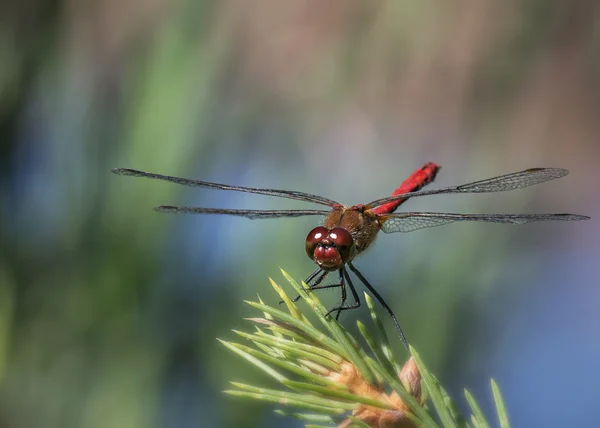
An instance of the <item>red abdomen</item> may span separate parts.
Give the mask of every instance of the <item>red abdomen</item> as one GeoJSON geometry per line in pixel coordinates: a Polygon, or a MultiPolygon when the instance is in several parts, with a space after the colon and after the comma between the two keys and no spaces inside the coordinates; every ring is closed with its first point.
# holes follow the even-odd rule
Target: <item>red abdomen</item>
{"type": "MultiPolygon", "coordinates": [[[[416,191],[420,189],[434,180],[437,173],[441,167],[433,162],[429,162],[419,169],[414,172],[393,192],[391,196],[394,196],[416,191]]],[[[401,199],[384,204],[371,210],[375,214],[388,214],[393,212],[397,209],[399,205],[403,203],[406,199],[401,199]]]]}

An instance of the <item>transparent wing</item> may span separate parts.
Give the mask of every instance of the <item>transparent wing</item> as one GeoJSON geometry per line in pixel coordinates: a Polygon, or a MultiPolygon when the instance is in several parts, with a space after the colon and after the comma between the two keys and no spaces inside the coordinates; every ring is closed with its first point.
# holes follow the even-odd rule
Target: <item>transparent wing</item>
{"type": "Polygon", "coordinates": [[[112,170],[112,172],[119,175],[148,178],[166,181],[191,187],[195,187],[210,188],[266,195],[315,203],[332,207],[336,205],[341,205],[336,202],[320,196],[302,192],[273,189],[254,188],[239,186],[233,186],[216,183],[158,174],[125,168],[117,168],[112,170]]]}
{"type": "Polygon", "coordinates": [[[295,217],[315,215],[319,215],[323,216],[328,215],[331,211],[323,210],[252,210],[230,209],[218,209],[208,208],[188,207],[166,206],[161,206],[153,208],[156,211],[167,213],[184,214],[221,214],[245,217],[251,219],[281,218],[284,217],[295,217]]]}
{"type": "Polygon", "coordinates": [[[461,185],[437,189],[419,191],[378,199],[365,205],[367,209],[381,205],[388,202],[415,197],[438,194],[469,193],[486,193],[508,191],[527,187],[564,176],[568,174],[568,170],[557,168],[533,168],[518,172],[504,175],[461,185]]]}
{"type": "Polygon", "coordinates": [[[400,213],[381,216],[380,221],[383,221],[382,227],[382,231],[386,233],[403,232],[409,232],[425,228],[439,226],[459,221],[475,221],[493,223],[522,224],[539,221],[550,221],[554,220],[563,221],[576,221],[589,219],[589,217],[580,215],[570,214],[462,214],[448,213],[410,212],[408,213],[400,213]]]}

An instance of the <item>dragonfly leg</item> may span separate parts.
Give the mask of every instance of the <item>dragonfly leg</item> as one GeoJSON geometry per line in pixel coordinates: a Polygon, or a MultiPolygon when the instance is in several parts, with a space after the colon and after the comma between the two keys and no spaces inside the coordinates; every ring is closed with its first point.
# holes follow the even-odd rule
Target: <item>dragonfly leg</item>
{"type": "MultiPolygon", "coordinates": [[[[320,284],[325,277],[326,277],[329,272],[327,271],[323,271],[321,276],[318,277],[315,282],[306,289],[306,292],[312,292],[312,291],[325,289],[343,287],[343,284],[339,283],[326,285],[320,285],[320,284]]],[[[295,302],[302,296],[298,296],[292,301],[295,302]]]]}
{"type": "MultiPolygon", "coordinates": [[[[323,280],[326,276],[328,272],[323,270],[319,268],[313,272],[304,282],[308,285],[309,285],[309,289],[307,289],[307,291],[313,289],[313,287],[318,286],[323,280]],[[313,285],[309,284],[314,280],[316,281],[313,285]],[[321,274],[320,276],[318,275],[321,274]]],[[[292,303],[297,301],[301,298],[300,294],[293,299],[292,298],[292,303]]],[[[279,302],[280,305],[285,302],[283,300],[279,302]]]]}
{"type": "Polygon", "coordinates": [[[344,272],[345,272],[343,268],[339,269],[339,283],[341,287],[341,291],[342,295],[341,303],[337,311],[335,319],[338,320],[342,310],[339,308],[343,307],[345,302],[347,298],[347,291],[344,282],[344,272]]]}
{"type": "MultiPolygon", "coordinates": [[[[306,284],[310,286],[310,283],[320,274],[318,273],[322,273],[326,272],[321,269],[323,268],[318,268],[304,281],[306,284]]],[[[321,282],[323,278],[317,278],[316,283],[320,283],[321,282]]]]}
{"type": "Polygon", "coordinates": [[[337,310],[336,321],[343,310],[350,310],[355,309],[361,306],[360,300],[349,275],[345,268],[341,268],[340,271],[340,286],[342,286],[342,301],[340,306],[331,309],[326,315],[328,315],[337,310]],[[346,299],[346,284],[347,284],[352,294],[354,300],[354,304],[345,306],[344,304],[346,299]]]}
{"type": "MultiPolygon", "coordinates": [[[[310,285],[306,292],[311,292],[317,290],[327,289],[332,288],[342,288],[342,303],[339,307],[335,308],[327,313],[328,316],[332,311],[338,310],[338,314],[336,316],[336,320],[339,316],[339,313],[344,309],[343,305],[346,299],[346,292],[343,274],[346,271],[343,269],[339,269],[339,282],[334,284],[322,285],[320,284],[330,271],[322,271],[321,275],[317,276],[314,283],[310,285]]],[[[297,296],[293,301],[297,301],[301,296],[297,296]]],[[[314,276],[313,274],[309,279],[314,276]]]]}
{"type": "Polygon", "coordinates": [[[380,303],[387,311],[391,317],[400,336],[402,341],[407,349],[409,349],[409,345],[396,317],[391,309],[385,301],[381,296],[376,290],[366,279],[351,263],[347,263],[349,267],[353,272],[376,298],[380,303]]]}

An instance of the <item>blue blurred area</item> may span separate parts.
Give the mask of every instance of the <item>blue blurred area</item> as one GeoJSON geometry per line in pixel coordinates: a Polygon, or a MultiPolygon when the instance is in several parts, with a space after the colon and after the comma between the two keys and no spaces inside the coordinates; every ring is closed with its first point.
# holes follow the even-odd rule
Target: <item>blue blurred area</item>
{"type": "MultiPolygon", "coordinates": [[[[599,218],[600,92],[597,22],[600,8],[593,0],[501,2],[479,0],[418,2],[302,1],[224,1],[32,2],[0,5],[0,425],[14,427],[256,427],[302,426],[257,405],[223,396],[230,380],[264,384],[263,376],[222,347],[215,338],[232,338],[231,329],[248,327],[242,319],[255,314],[243,301],[259,295],[269,304],[277,303],[266,278],[282,281],[279,266],[301,280],[315,268],[304,252],[304,240],[317,218],[253,221],[228,217],[171,216],[150,210],[161,204],[254,209],[312,208],[300,202],[229,192],[181,188],[172,184],[112,175],[111,168],[125,167],[237,185],[298,190],[353,204],[387,196],[414,170],[429,160],[444,166],[432,187],[453,185],[537,166],[556,166],[571,169],[571,175],[555,182],[505,194],[419,198],[402,207],[412,211],[486,212],[572,212],[592,216],[591,222],[512,226],[463,224],[379,237],[377,243],[355,263],[394,308],[408,336],[443,383],[458,397],[466,386],[490,408],[489,377],[494,377],[503,389],[514,426],[594,426],[594,387],[600,382],[597,304],[599,218]]],[[[369,315],[363,309],[342,315],[348,327],[369,315]]],[[[332,290],[323,298],[333,305],[338,297],[332,290]]]]}

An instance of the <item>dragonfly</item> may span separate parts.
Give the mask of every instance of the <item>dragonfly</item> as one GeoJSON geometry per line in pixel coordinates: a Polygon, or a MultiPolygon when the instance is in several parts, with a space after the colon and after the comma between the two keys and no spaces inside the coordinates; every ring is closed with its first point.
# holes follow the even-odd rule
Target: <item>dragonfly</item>
{"type": "Polygon", "coordinates": [[[524,214],[470,214],[427,212],[395,212],[400,205],[409,199],[429,195],[503,192],[527,187],[565,176],[569,171],[559,168],[534,168],[460,185],[429,190],[420,190],[433,181],[441,167],[433,162],[428,162],[409,176],[390,196],[374,200],[368,203],[348,206],[322,196],[298,191],[235,186],[159,174],[126,168],[112,169],[113,174],[161,180],[187,186],[258,194],[308,202],[328,207],[328,209],[257,210],[191,207],[163,205],[153,208],[159,212],[181,214],[229,215],[254,219],[286,218],[308,216],[324,216],[323,224],[312,229],[305,240],[305,252],[319,266],[305,281],[308,291],[330,288],[341,289],[341,303],[326,314],[335,314],[337,320],[343,311],[359,308],[361,303],[348,269],[358,278],[389,314],[404,345],[408,348],[408,342],[395,314],[383,298],[353,263],[355,258],[373,244],[380,230],[385,233],[408,232],[463,221],[469,221],[518,225],[538,221],[571,221],[588,220],[588,216],[564,213],[524,214]],[[326,285],[322,283],[331,272],[337,272],[337,283],[326,285]],[[353,303],[347,303],[348,289],[352,297],[353,303]]]}

